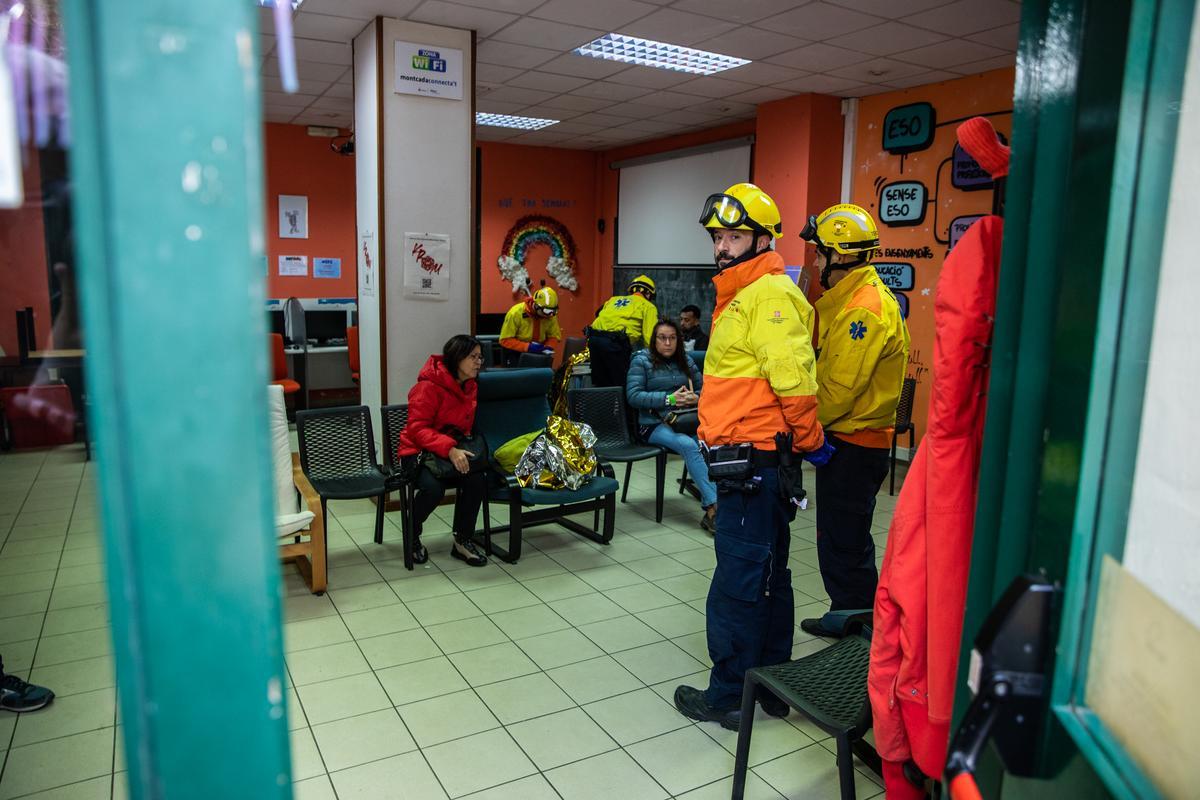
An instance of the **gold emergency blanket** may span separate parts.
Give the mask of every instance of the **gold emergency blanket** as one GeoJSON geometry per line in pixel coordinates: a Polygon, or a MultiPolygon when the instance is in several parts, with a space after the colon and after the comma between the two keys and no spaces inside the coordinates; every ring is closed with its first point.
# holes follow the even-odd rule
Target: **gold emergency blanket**
{"type": "Polygon", "coordinates": [[[560,416],[550,416],[547,421],[546,430],[527,447],[514,472],[519,484],[526,488],[557,489],[577,489],[584,485],[596,471],[597,464],[593,449],[597,438],[588,425],[573,423],[560,416]]]}
{"type": "Polygon", "coordinates": [[[567,395],[574,369],[578,365],[590,362],[590,354],[589,349],[585,347],[582,351],[569,358],[560,369],[558,382],[553,391],[552,413],[564,418],[568,415],[567,402],[567,395]]]}

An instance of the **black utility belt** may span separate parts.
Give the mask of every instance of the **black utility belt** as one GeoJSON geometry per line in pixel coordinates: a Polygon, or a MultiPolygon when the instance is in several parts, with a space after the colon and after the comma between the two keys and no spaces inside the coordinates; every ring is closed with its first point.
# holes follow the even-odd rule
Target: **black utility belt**
{"type": "Polygon", "coordinates": [[[751,444],[741,444],[712,447],[702,446],[702,453],[709,468],[710,476],[715,478],[726,473],[738,477],[750,468],[778,467],[779,463],[778,452],[771,450],[759,450],[751,444]]]}

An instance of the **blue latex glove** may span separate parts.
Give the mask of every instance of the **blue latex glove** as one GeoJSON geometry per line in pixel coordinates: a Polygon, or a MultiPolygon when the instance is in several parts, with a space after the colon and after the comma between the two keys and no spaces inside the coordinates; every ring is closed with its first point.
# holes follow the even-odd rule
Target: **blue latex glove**
{"type": "Polygon", "coordinates": [[[807,461],[815,466],[820,467],[825,465],[830,461],[836,450],[826,437],[823,444],[817,451],[813,451],[805,454],[803,458],[807,461]]]}
{"type": "Polygon", "coordinates": [[[541,354],[549,349],[544,344],[537,342],[530,342],[528,348],[528,352],[536,354],[541,354]]]}

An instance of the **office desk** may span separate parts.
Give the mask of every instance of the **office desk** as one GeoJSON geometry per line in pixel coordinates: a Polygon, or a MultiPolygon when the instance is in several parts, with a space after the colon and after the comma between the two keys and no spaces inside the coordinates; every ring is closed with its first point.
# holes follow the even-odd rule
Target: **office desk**
{"type": "Polygon", "coordinates": [[[81,368],[87,351],[83,349],[47,349],[47,350],[28,351],[28,360],[37,361],[50,368],[81,368]]]}
{"type": "MultiPolygon", "coordinates": [[[[348,345],[333,345],[331,346],[311,346],[306,349],[309,354],[336,353],[348,353],[348,345]]],[[[305,352],[304,348],[297,346],[285,347],[285,353],[288,355],[296,355],[305,352]]]]}
{"type": "Polygon", "coordinates": [[[299,346],[287,346],[284,351],[289,361],[289,374],[302,385],[302,390],[297,400],[296,409],[301,410],[310,408],[309,395],[311,390],[342,389],[357,388],[350,374],[347,345],[331,345],[327,346],[308,346],[307,350],[299,346]]]}

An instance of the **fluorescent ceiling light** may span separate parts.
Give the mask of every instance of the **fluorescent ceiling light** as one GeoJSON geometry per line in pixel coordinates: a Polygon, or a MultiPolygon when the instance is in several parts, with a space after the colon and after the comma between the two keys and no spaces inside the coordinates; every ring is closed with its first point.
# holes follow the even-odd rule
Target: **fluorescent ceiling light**
{"type": "Polygon", "coordinates": [[[477,112],[475,122],[479,125],[495,126],[528,130],[538,130],[558,123],[558,120],[477,112]]]}
{"type": "Polygon", "coordinates": [[[610,60],[679,71],[700,75],[709,75],[747,64],[750,60],[614,33],[609,33],[574,50],[576,54],[610,60]]]}
{"type": "MultiPolygon", "coordinates": [[[[257,0],[259,6],[263,7],[272,8],[276,6],[276,0],[257,0]]],[[[294,11],[302,4],[303,0],[291,0],[291,6],[294,11]]]]}

